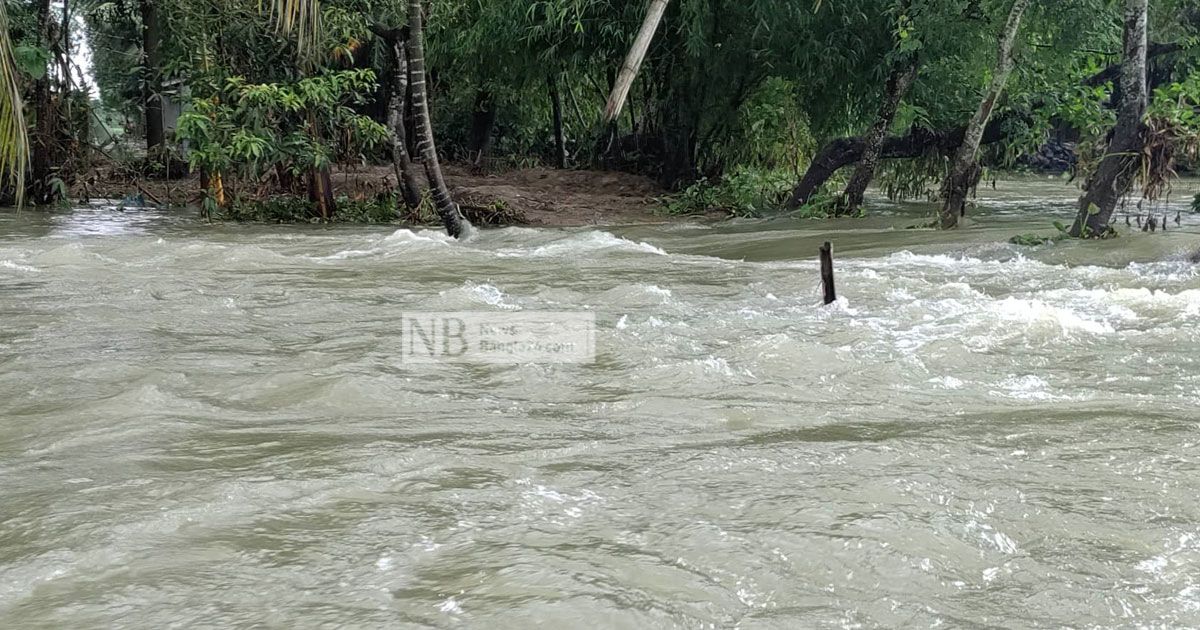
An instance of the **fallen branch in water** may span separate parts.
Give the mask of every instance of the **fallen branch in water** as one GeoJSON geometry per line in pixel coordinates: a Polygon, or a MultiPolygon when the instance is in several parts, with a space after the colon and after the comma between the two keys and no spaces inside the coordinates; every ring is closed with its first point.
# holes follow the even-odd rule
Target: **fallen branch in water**
{"type": "Polygon", "coordinates": [[[160,199],[150,192],[142,185],[140,181],[135,181],[134,183],[136,187],[142,195],[150,200],[157,205],[161,206],[165,205],[160,199]]]}

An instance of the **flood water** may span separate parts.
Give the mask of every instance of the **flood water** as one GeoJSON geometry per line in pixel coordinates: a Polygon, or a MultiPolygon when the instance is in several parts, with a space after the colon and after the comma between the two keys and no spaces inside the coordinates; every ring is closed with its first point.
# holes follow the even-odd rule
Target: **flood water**
{"type": "Polygon", "coordinates": [[[1200,625],[1200,269],[1185,258],[1200,248],[1200,217],[1170,206],[1168,233],[1131,233],[1110,242],[1016,247],[1007,238],[1067,219],[1075,192],[1057,180],[1020,180],[980,192],[982,208],[970,228],[950,234],[914,229],[930,206],[889,206],[873,218],[561,230],[513,228],[482,232],[462,245],[437,233],[384,227],[207,225],[190,213],[86,208],[58,213],[0,211],[0,628],[330,627],[559,628],[1187,627],[1200,625]],[[579,365],[404,364],[394,350],[400,312],[451,311],[594,311],[598,325],[596,362],[579,365]],[[826,238],[835,242],[841,302],[820,307],[815,250],[826,238]]]}

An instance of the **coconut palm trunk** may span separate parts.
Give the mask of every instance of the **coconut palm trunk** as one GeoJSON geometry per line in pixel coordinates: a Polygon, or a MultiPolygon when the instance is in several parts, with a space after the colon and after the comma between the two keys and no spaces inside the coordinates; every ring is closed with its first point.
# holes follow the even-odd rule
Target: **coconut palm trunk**
{"type": "Polygon", "coordinates": [[[145,117],[146,144],[149,155],[161,149],[165,142],[165,133],[161,92],[161,78],[163,59],[161,48],[162,34],[162,25],[156,0],[141,0],[140,7],[142,23],[143,102],[145,117]]]}
{"type": "MultiPolygon", "coordinates": [[[[34,203],[39,205],[51,203],[55,198],[50,182],[53,170],[52,156],[55,132],[55,115],[51,91],[51,77],[48,71],[33,82],[33,107],[35,118],[35,126],[31,144],[32,149],[31,164],[32,187],[31,192],[34,203]]],[[[50,50],[50,0],[38,0],[36,8],[36,18],[38,42],[45,50],[50,50]]]]}
{"type": "Polygon", "coordinates": [[[1079,202],[1078,215],[1069,233],[1075,237],[1103,238],[1111,233],[1110,220],[1118,202],[1130,189],[1138,170],[1146,136],[1143,120],[1148,102],[1147,73],[1147,0],[1127,0],[1125,9],[1123,59],[1120,72],[1118,117],[1108,148],[1096,172],[1088,181],[1079,202]]]}
{"type": "Polygon", "coordinates": [[[393,54],[393,73],[391,79],[388,118],[393,165],[397,178],[397,183],[407,208],[414,209],[420,206],[421,199],[421,189],[417,175],[416,167],[408,151],[406,122],[407,99],[409,84],[409,72],[407,54],[405,49],[407,37],[398,31],[392,31],[387,34],[386,40],[393,54]]]}
{"type": "Polygon", "coordinates": [[[421,155],[429,184],[432,199],[449,235],[456,238],[464,237],[468,224],[459,207],[451,198],[441,170],[434,139],[427,94],[424,49],[423,9],[421,0],[408,0],[408,15],[410,34],[408,41],[409,61],[413,104],[417,130],[418,151],[421,155]]]}
{"type": "Polygon", "coordinates": [[[0,1],[0,188],[7,189],[7,181],[12,183],[12,200],[18,206],[22,205],[24,197],[26,171],[29,160],[29,145],[23,113],[23,106],[11,41],[6,4],[0,1]]]}
{"type": "Polygon", "coordinates": [[[977,155],[985,130],[1014,66],[1013,50],[1023,14],[1031,0],[1015,0],[1004,28],[999,39],[997,62],[989,87],[968,126],[962,143],[957,150],[942,188],[943,206],[940,215],[940,225],[944,230],[958,226],[959,219],[965,212],[966,197],[980,177],[977,155]]]}

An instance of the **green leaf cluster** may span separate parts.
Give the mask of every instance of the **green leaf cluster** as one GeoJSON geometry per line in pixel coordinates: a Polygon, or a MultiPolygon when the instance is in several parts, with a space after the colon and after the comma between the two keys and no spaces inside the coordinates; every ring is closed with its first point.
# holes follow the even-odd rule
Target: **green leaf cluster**
{"type": "Polygon", "coordinates": [[[375,74],[369,69],[329,72],[287,83],[254,84],[239,77],[228,78],[219,94],[193,101],[191,110],[179,118],[177,136],[188,145],[188,158],[192,166],[212,172],[232,174],[254,180],[273,170],[281,170],[297,176],[326,167],[336,161],[347,162],[361,159],[361,152],[388,139],[387,129],[367,116],[355,112],[351,105],[362,103],[366,95],[375,88],[375,74]]]}

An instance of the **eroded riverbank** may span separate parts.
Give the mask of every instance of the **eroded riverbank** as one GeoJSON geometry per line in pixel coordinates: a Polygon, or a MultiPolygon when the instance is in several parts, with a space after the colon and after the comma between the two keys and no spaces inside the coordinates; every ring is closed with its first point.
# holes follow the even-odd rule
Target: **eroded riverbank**
{"type": "MultiPolygon", "coordinates": [[[[486,173],[455,165],[446,165],[446,177],[454,197],[464,208],[488,214],[499,208],[503,224],[516,224],[534,227],[573,227],[672,222],[697,219],[665,216],[659,198],[669,194],[649,178],[621,172],[532,168],[486,173]]],[[[191,206],[193,214],[199,212],[200,179],[196,176],[172,180],[131,177],[119,167],[100,167],[76,184],[72,197],[79,199],[96,199],[101,206],[126,199],[136,199],[149,205],[191,206]]],[[[392,167],[371,166],[337,170],[331,179],[336,196],[360,203],[391,192],[397,187],[392,167]]],[[[436,224],[436,217],[430,214],[427,223],[436,224]]],[[[404,217],[395,217],[395,223],[405,223],[404,217]]]]}

